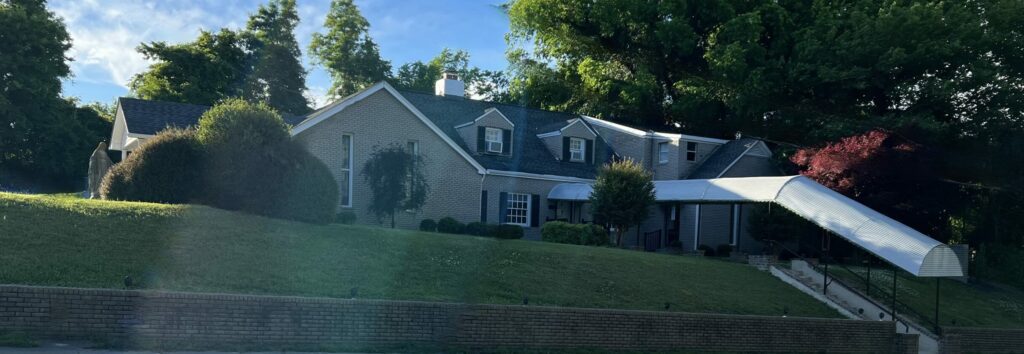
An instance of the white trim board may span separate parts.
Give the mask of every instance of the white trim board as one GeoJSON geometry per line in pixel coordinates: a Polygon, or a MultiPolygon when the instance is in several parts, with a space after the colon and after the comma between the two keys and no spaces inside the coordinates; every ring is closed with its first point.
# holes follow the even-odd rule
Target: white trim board
{"type": "MultiPolygon", "coordinates": [[[[597,118],[586,116],[584,114],[583,118],[589,123],[639,137],[643,137],[652,136],[649,132],[619,124],[597,118]]],[[[653,132],[653,136],[662,138],[677,139],[717,144],[724,144],[728,142],[728,140],[682,134],[667,133],[659,132],[653,132]]]]}
{"type": "Polygon", "coordinates": [[[388,83],[382,81],[360,92],[345,98],[341,101],[334,104],[330,107],[313,113],[310,117],[293,127],[290,135],[295,136],[315,125],[341,112],[350,106],[383,89],[397,99],[401,104],[418,118],[431,130],[437,135],[476,169],[478,174],[486,174],[486,169],[461,148],[446,134],[442,131],[429,119],[388,83]]]}
{"type": "Polygon", "coordinates": [[[554,175],[529,173],[512,171],[507,171],[490,169],[486,170],[486,175],[522,178],[542,180],[562,182],[587,183],[593,183],[594,179],[587,179],[574,177],[554,175]]]}
{"type": "Polygon", "coordinates": [[[457,125],[454,128],[458,129],[472,125],[476,124],[479,120],[491,113],[493,111],[497,112],[499,116],[500,116],[507,122],[511,125],[514,131],[515,124],[504,115],[501,111],[493,107],[491,107],[484,110],[484,113],[473,120],[472,121],[457,125]]]}

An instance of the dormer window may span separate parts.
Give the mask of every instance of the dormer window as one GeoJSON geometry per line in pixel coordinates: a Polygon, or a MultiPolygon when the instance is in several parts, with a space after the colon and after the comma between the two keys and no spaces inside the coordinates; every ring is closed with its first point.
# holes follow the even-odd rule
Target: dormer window
{"type": "Polygon", "coordinates": [[[585,143],[584,139],[576,138],[570,138],[569,141],[570,161],[575,162],[584,162],[586,158],[585,147],[585,143]]]}
{"type": "Polygon", "coordinates": [[[487,152],[492,153],[502,153],[503,147],[502,130],[500,129],[487,127],[485,130],[485,135],[484,139],[487,152]]]}

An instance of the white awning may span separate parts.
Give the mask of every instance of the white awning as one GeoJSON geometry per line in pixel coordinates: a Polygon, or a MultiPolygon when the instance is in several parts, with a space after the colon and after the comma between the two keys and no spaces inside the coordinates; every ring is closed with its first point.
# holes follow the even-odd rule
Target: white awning
{"type": "MultiPolygon", "coordinates": [[[[805,177],[799,176],[761,177],[688,180],[654,181],[656,200],[660,202],[725,203],[771,202],[783,207],[898,267],[920,277],[963,276],[959,260],[949,247],[913,229],[805,177]]],[[[586,201],[593,190],[591,184],[577,183],[566,183],[555,186],[548,195],[548,199],[561,200],[586,201]]]]}

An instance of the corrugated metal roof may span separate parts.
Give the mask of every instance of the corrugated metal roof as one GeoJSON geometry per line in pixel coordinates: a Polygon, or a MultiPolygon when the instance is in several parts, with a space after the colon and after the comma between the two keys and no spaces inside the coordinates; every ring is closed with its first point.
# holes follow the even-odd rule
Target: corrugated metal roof
{"type": "MultiPolygon", "coordinates": [[[[770,202],[780,205],[815,224],[830,231],[863,249],[916,276],[927,277],[964,276],[959,260],[951,248],[927,236],[858,202],[802,176],[764,177],[654,181],[657,201],[745,203],[743,202],[770,202]]],[[[548,199],[584,201],[588,199],[592,189],[591,184],[577,183],[556,185],[549,194],[548,199]]]]}

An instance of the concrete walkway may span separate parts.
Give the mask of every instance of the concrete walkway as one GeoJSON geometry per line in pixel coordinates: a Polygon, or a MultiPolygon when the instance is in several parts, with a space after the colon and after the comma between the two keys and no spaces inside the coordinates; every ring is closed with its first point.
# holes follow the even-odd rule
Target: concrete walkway
{"type": "MultiPolygon", "coordinates": [[[[92,344],[84,342],[42,342],[38,347],[26,348],[0,347],[0,354],[42,353],[53,354],[166,354],[233,354],[237,353],[256,354],[272,354],[301,353],[299,352],[283,352],[279,351],[257,352],[234,352],[200,351],[144,351],[122,350],[98,349],[88,349],[92,344]]],[[[300,352],[303,353],[314,353],[312,352],[300,352]]]]}

